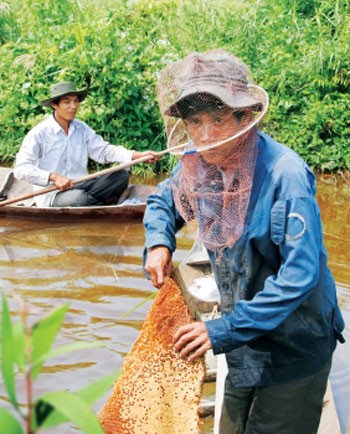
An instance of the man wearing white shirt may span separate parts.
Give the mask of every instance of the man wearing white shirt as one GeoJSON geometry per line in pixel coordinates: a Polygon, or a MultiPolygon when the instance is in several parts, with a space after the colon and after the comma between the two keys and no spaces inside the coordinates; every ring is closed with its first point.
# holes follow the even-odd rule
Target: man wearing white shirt
{"type": "Polygon", "coordinates": [[[149,155],[148,163],[153,163],[158,160],[156,152],[150,151],[140,152],[109,144],[101,136],[97,134],[85,123],[75,118],[81,102],[87,97],[88,89],[78,90],[73,82],[61,82],[51,87],[51,97],[41,102],[44,107],[53,107],[53,114],[42,121],[28,132],[16,157],[16,164],[14,170],[15,177],[24,180],[34,185],[35,191],[51,184],[57,187],[58,191],[36,197],[36,205],[44,207],[83,206],[106,205],[115,204],[128,185],[129,177],[129,172],[125,170],[115,172],[87,181],[74,185],[72,180],[87,175],[88,160],[91,159],[101,164],[114,163],[126,163],[138,158],[149,155]]]}

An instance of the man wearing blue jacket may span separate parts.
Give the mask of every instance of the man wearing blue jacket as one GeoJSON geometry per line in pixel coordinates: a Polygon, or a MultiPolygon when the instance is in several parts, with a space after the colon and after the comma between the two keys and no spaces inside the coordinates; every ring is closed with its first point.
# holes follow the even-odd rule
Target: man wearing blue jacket
{"type": "Polygon", "coordinates": [[[203,53],[196,53],[168,67],[159,78],[158,97],[165,122],[173,126],[168,136],[169,146],[179,137],[187,137],[188,145],[169,179],[160,184],[157,193],[149,197],[144,219],[147,256],[145,266],[154,286],[160,287],[171,271],[172,254],[176,248],[176,232],[188,221],[197,219],[200,238],[208,252],[221,298],[221,317],[204,322],[196,322],[180,328],[174,336],[174,347],[183,358],[191,362],[212,348],[215,354],[225,353],[228,369],[220,427],[220,434],[317,434],[332,356],[337,340],[343,342],[342,331],[345,325],[337,303],[335,283],[327,263],[327,255],[323,240],[319,208],[315,198],[315,178],[312,172],[296,153],[258,130],[256,120],[266,109],[267,104],[258,88],[248,81],[249,70],[241,61],[231,54],[220,49],[203,53]]]}

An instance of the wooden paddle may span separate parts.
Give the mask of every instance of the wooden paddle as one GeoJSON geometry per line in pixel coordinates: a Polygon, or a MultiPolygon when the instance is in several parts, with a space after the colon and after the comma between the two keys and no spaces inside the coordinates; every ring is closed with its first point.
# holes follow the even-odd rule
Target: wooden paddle
{"type": "MultiPolygon", "coordinates": [[[[84,181],[90,180],[103,175],[111,173],[116,172],[129,167],[136,164],[148,161],[151,158],[150,155],[146,155],[126,163],[122,163],[117,166],[111,167],[89,175],[75,179],[72,181],[74,185],[80,183],[84,181]]],[[[21,201],[35,197],[41,195],[54,191],[58,189],[56,186],[52,185],[52,186],[33,192],[29,193],[13,198],[5,200],[0,202],[0,207],[12,204],[21,201]]],[[[156,153],[154,157],[162,156],[168,153],[173,151],[175,149],[166,149],[156,153]]],[[[186,144],[183,144],[176,148],[182,148],[186,146],[186,144]]]]}

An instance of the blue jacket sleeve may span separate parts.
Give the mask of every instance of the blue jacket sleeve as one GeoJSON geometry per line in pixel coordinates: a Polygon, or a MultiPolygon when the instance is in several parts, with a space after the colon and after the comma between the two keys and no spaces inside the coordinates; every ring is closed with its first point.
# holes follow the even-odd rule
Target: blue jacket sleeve
{"type": "Polygon", "coordinates": [[[167,246],[171,252],[174,252],[176,245],[176,240],[175,236],[177,231],[184,225],[184,221],[176,209],[173,197],[171,185],[172,178],[179,168],[180,162],[175,168],[171,176],[166,180],[159,184],[157,193],[150,195],[147,200],[147,205],[143,222],[145,227],[146,249],[159,245],[167,246]]]}

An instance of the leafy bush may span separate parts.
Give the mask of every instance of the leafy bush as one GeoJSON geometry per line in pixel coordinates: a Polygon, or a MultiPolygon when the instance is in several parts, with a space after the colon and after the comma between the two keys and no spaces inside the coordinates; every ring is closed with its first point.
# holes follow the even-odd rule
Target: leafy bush
{"type": "MultiPolygon", "coordinates": [[[[44,111],[38,101],[47,97],[49,87],[54,82],[65,79],[76,81],[81,86],[90,85],[89,97],[81,107],[79,116],[112,143],[121,143],[129,148],[162,150],[166,143],[161,116],[156,102],[155,89],[157,74],[165,65],[194,51],[203,51],[214,48],[225,48],[243,59],[249,66],[256,81],[268,90],[271,101],[269,113],[264,123],[265,130],[297,151],[315,168],[333,170],[350,170],[350,158],[347,144],[349,129],[345,110],[349,105],[349,57],[347,51],[349,35],[349,3],[341,0],[248,0],[244,1],[176,0],[105,0],[96,3],[91,0],[33,0],[18,0],[0,11],[1,49],[2,66],[0,73],[1,124],[0,157],[4,162],[12,163],[25,133],[42,118],[44,111]]],[[[173,165],[173,159],[165,158],[155,169],[166,171],[173,165]]],[[[144,166],[135,170],[139,173],[149,170],[149,166],[144,166]]]]}

